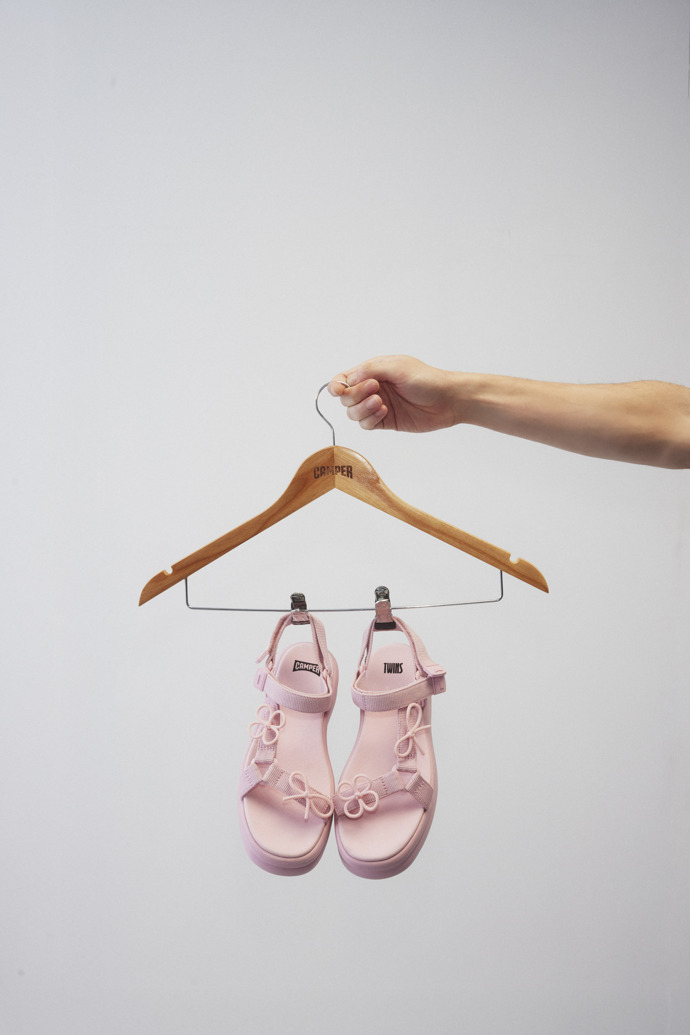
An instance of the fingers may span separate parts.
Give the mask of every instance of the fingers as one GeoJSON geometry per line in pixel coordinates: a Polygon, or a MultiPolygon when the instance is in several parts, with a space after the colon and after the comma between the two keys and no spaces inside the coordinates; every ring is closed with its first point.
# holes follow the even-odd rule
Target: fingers
{"type": "Polygon", "coordinates": [[[384,418],[388,412],[388,410],[379,394],[380,388],[379,382],[374,379],[369,379],[344,391],[341,401],[347,408],[348,418],[359,423],[364,430],[370,430],[377,426],[384,418]]]}
{"type": "Polygon", "coordinates": [[[347,390],[343,389],[343,403],[349,407],[360,405],[380,391],[380,383],[376,380],[371,378],[358,384],[351,385],[347,390]]]}
{"type": "Polygon", "coordinates": [[[336,375],[328,384],[328,390],[331,395],[337,397],[342,396],[348,388],[347,376],[344,372],[336,375]]]}
{"type": "Polygon", "coordinates": [[[379,409],[382,404],[382,400],[378,394],[380,388],[379,382],[374,379],[370,379],[361,383],[348,388],[341,388],[341,402],[347,409],[348,416],[351,420],[360,421],[379,409]]]}
{"type": "Polygon", "coordinates": [[[366,376],[362,368],[357,367],[338,374],[330,380],[328,389],[331,395],[338,397],[343,395],[349,387],[357,386],[364,381],[366,376]]]}
{"type": "MultiPolygon", "coordinates": [[[[372,430],[377,427],[381,426],[388,413],[388,409],[385,404],[381,403],[376,396],[372,396],[368,401],[372,408],[368,414],[363,418],[358,420],[360,427],[365,430],[372,430]]],[[[348,416],[351,414],[348,409],[348,416]]]]}
{"type": "Polygon", "coordinates": [[[328,390],[333,396],[340,397],[341,402],[347,409],[347,415],[349,419],[359,423],[364,430],[371,430],[383,421],[388,411],[379,394],[380,388],[379,382],[372,378],[357,383],[355,374],[339,374],[329,382],[328,390]],[[354,382],[350,388],[350,381],[354,382]]]}

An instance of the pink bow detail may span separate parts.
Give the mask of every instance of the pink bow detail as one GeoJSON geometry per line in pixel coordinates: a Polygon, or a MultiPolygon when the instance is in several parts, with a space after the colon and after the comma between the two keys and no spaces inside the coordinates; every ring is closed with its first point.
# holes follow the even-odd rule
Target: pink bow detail
{"type": "Polygon", "coordinates": [[[353,778],[353,782],[343,781],[339,784],[337,791],[338,796],[345,802],[344,813],[349,819],[359,819],[365,812],[373,812],[379,805],[379,794],[372,789],[372,780],[364,774],[358,774],[353,778]]]}
{"type": "Polygon", "coordinates": [[[286,721],[285,715],[279,709],[271,710],[265,703],[257,711],[257,719],[249,725],[250,736],[255,740],[261,740],[265,745],[269,746],[276,743],[280,732],[284,726],[286,721]]]}
{"type": "Polygon", "coordinates": [[[421,706],[415,702],[411,702],[407,708],[406,715],[407,733],[397,740],[395,744],[395,752],[398,759],[407,758],[415,747],[424,755],[424,750],[417,742],[416,738],[419,733],[424,730],[431,729],[430,724],[425,725],[421,725],[423,714],[421,706]]]}
{"type": "Polygon", "coordinates": [[[294,800],[300,804],[303,800],[305,804],[304,820],[308,820],[311,807],[322,820],[328,819],[334,811],[334,806],[332,801],[319,792],[311,790],[307,777],[302,773],[297,771],[289,774],[289,784],[294,794],[283,797],[283,803],[294,800]],[[326,808],[322,807],[321,803],[326,803],[326,808]]]}

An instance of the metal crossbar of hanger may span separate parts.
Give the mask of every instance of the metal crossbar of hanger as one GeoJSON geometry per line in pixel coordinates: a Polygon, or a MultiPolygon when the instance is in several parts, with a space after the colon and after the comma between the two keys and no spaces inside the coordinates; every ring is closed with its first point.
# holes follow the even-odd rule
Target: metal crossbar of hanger
{"type": "MultiPolygon", "coordinates": [[[[258,613],[293,613],[306,610],[306,599],[302,593],[292,593],[291,598],[291,606],[285,609],[273,608],[255,608],[199,605],[190,603],[188,583],[189,579],[185,578],[185,604],[191,610],[197,610],[227,612],[258,613]]],[[[498,603],[502,600],[504,595],[503,572],[498,570],[500,586],[499,596],[485,599],[453,602],[400,605],[395,606],[395,611],[406,610],[466,606],[482,604],[498,603]]],[[[349,613],[371,611],[373,607],[351,607],[347,608],[309,608],[310,613],[349,613]]],[[[387,600],[390,608],[390,597],[388,587],[378,587],[375,591],[375,601],[373,609],[377,610],[379,603],[383,600],[387,600]]]]}

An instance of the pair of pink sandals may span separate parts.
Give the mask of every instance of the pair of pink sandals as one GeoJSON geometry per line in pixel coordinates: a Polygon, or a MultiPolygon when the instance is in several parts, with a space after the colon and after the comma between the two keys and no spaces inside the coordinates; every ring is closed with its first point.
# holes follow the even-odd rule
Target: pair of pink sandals
{"type": "Polygon", "coordinates": [[[264,699],[250,728],[251,738],[240,779],[239,810],[242,837],[250,858],[263,869],[279,875],[298,875],[310,871],[322,857],[333,820],[338,848],[346,868],[358,876],[374,879],[392,877],[409,867],[423,846],[433,818],[437,794],[437,775],[431,733],[431,696],[445,691],[445,671],[430,659],[420,638],[396,616],[393,624],[408,640],[372,649],[376,620],[368,626],[351,695],[361,711],[357,740],[336,787],[327,748],[327,726],[337,695],[338,667],[327,646],[323,623],[309,612],[302,612],[299,619],[311,627],[312,641],[289,645],[277,656],[278,641],[293,618],[289,613],[278,622],[254,680],[264,699]]]}

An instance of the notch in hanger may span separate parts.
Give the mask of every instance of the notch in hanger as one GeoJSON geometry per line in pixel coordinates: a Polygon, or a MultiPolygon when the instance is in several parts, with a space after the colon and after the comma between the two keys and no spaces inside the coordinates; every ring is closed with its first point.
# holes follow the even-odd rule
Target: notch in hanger
{"type": "Polygon", "coordinates": [[[336,445],[334,428],[319,409],[318,399],[326,384],[320,388],[316,398],[316,410],[332,430],[333,444],[310,455],[302,463],[282,495],[264,511],[173,565],[171,569],[162,571],[149,580],[142,590],[139,605],[145,603],[306,505],[333,489],[337,489],[418,529],[544,592],[548,592],[548,586],[541,572],[531,563],[521,558],[513,559],[510,553],[432,516],[408,504],[391,491],[364,457],[348,448],[336,445]]]}

